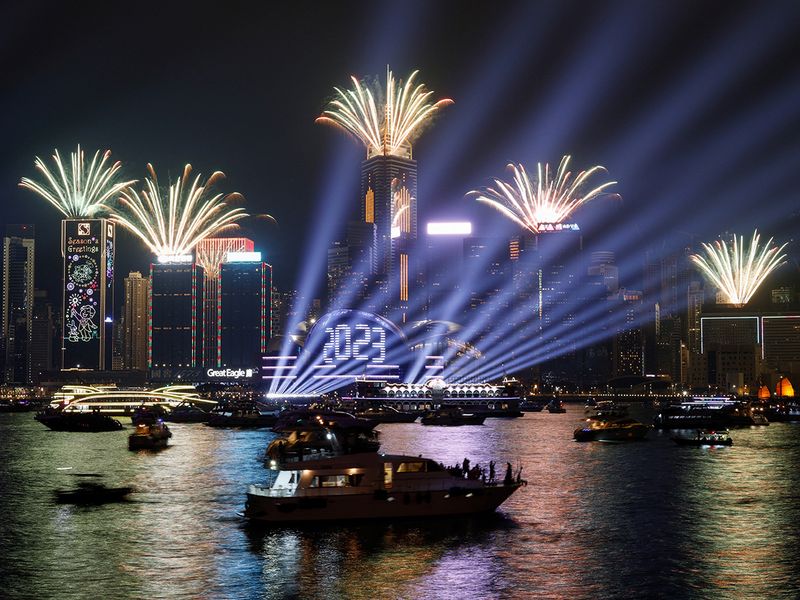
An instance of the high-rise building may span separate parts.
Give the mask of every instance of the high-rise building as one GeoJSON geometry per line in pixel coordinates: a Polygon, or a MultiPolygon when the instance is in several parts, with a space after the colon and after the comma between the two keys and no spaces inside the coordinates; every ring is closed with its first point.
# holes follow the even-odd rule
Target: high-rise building
{"type": "Polygon", "coordinates": [[[200,240],[195,247],[196,261],[204,270],[205,282],[202,306],[204,341],[203,339],[204,354],[202,364],[209,366],[218,366],[219,358],[217,353],[218,325],[219,318],[217,310],[219,304],[220,266],[226,260],[229,253],[236,255],[243,253],[252,253],[254,249],[254,242],[248,238],[240,237],[213,237],[200,240]]]}
{"type": "Polygon", "coordinates": [[[53,349],[54,329],[55,325],[52,305],[48,300],[46,290],[34,290],[34,301],[31,346],[30,352],[31,358],[31,382],[38,383],[41,379],[42,375],[53,369],[53,349]]]}
{"type": "Polygon", "coordinates": [[[30,383],[32,374],[31,349],[33,329],[34,287],[34,266],[35,234],[33,225],[9,225],[3,240],[3,295],[2,318],[2,336],[5,342],[3,379],[5,383],[30,383]]]}
{"type": "Polygon", "coordinates": [[[511,279],[507,247],[497,239],[481,237],[466,237],[463,241],[463,264],[465,276],[463,283],[469,286],[464,291],[467,302],[464,318],[466,322],[474,323],[475,334],[470,338],[475,340],[479,350],[484,351],[500,340],[502,319],[508,315],[509,296],[503,294],[504,290],[510,285],[511,279]]]}
{"type": "Polygon", "coordinates": [[[417,162],[412,158],[410,146],[404,155],[393,155],[377,154],[370,156],[362,163],[361,182],[361,220],[366,223],[374,223],[376,227],[375,248],[375,268],[377,287],[384,293],[383,302],[386,311],[397,309],[404,314],[408,310],[411,293],[418,288],[422,267],[415,251],[417,236],[417,162]]]}
{"type": "Polygon", "coordinates": [[[114,245],[115,226],[107,219],[64,219],[62,223],[61,235],[64,285],[62,310],[63,340],[61,366],[65,369],[79,369],[102,370],[111,367],[113,317],[114,245]]]}
{"type": "Polygon", "coordinates": [[[203,329],[202,308],[204,285],[204,275],[202,267],[193,263],[157,263],[151,265],[150,276],[150,306],[148,324],[148,365],[151,370],[159,370],[158,378],[170,379],[170,373],[201,366],[203,354],[203,329]]]}
{"type": "Polygon", "coordinates": [[[122,344],[122,368],[130,370],[146,370],[148,365],[148,302],[150,291],[150,280],[142,276],[140,272],[130,272],[124,283],[123,337],[122,344]]]}
{"type": "Polygon", "coordinates": [[[640,325],[642,305],[642,291],[620,289],[616,300],[621,304],[616,308],[624,312],[624,322],[618,329],[613,340],[612,369],[614,377],[629,376],[640,376],[644,374],[644,339],[642,329],[640,325]]]}
{"type": "Polygon", "coordinates": [[[427,292],[426,308],[429,320],[448,320],[452,318],[453,306],[448,306],[462,285],[465,254],[464,249],[465,239],[472,235],[472,224],[468,222],[428,222],[426,228],[426,261],[425,288],[427,292]]]}
{"type": "Polygon", "coordinates": [[[345,241],[337,241],[328,249],[327,277],[328,305],[332,307],[347,308],[367,308],[364,303],[370,293],[375,271],[375,253],[376,227],[374,223],[358,222],[350,222],[347,226],[345,241]]]}
{"type": "Polygon", "coordinates": [[[226,262],[221,265],[220,274],[220,287],[218,309],[217,366],[237,368],[258,367],[260,358],[266,352],[268,343],[272,335],[271,327],[272,289],[272,267],[268,264],[258,261],[226,262]]]}

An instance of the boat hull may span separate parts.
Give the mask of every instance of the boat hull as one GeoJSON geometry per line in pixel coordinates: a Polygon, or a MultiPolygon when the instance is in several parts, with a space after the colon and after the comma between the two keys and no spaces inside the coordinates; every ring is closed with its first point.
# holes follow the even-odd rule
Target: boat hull
{"type": "Polygon", "coordinates": [[[424,425],[453,426],[470,425],[482,425],[484,422],[486,417],[483,415],[472,415],[470,416],[464,416],[454,417],[444,416],[422,417],[420,422],[424,425]]]}
{"type": "Polygon", "coordinates": [[[99,415],[90,413],[86,414],[82,413],[62,413],[51,415],[41,413],[36,415],[35,419],[50,429],[56,431],[79,432],[104,432],[122,430],[123,426],[120,422],[106,415],[99,415]]]}
{"type": "Polygon", "coordinates": [[[450,516],[463,516],[493,511],[509,497],[521,484],[490,486],[482,488],[452,488],[448,490],[426,491],[404,491],[381,490],[364,493],[327,496],[271,497],[248,493],[244,516],[254,521],[279,524],[305,522],[441,517],[450,516]]]}
{"type": "Polygon", "coordinates": [[[733,442],[731,438],[728,438],[724,440],[712,441],[698,439],[674,437],[671,439],[677,444],[683,446],[693,446],[697,447],[708,446],[706,447],[715,446],[732,446],[733,442]]]}

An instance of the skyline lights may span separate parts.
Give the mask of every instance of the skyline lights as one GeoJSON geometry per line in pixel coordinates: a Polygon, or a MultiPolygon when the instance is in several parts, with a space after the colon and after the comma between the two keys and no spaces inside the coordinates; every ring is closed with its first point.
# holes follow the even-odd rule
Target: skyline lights
{"type": "Polygon", "coordinates": [[[129,186],[135,184],[137,180],[117,181],[122,162],[118,161],[106,167],[107,161],[111,155],[111,151],[107,150],[102,153],[97,150],[87,168],[84,152],[78,144],[76,152],[72,152],[69,166],[65,167],[60,154],[56,148],[52,157],[56,168],[55,173],[48,168],[44,161],[37,156],[34,163],[37,169],[44,177],[46,183],[42,184],[26,177],[21,178],[19,186],[31,190],[57,208],[65,218],[89,218],[109,207],[105,204],[129,186]]]}
{"type": "Polygon", "coordinates": [[[562,158],[554,175],[552,175],[549,163],[537,163],[537,177],[532,181],[522,164],[509,163],[507,167],[513,174],[513,183],[497,178],[493,178],[494,186],[468,192],[467,196],[474,196],[477,201],[490,205],[504,215],[532,233],[540,233],[543,224],[555,225],[563,222],[579,207],[595,198],[607,193],[606,189],[618,182],[610,181],[598,186],[585,193],[580,190],[594,174],[607,171],[603,166],[595,166],[574,175],[568,168],[571,157],[565,154],[562,158]]]}
{"type": "Polygon", "coordinates": [[[433,93],[422,84],[413,85],[418,70],[413,71],[406,81],[397,81],[387,65],[386,85],[383,90],[377,82],[373,87],[351,75],[353,89],[347,90],[335,87],[336,98],[329,103],[329,107],[315,122],[327,123],[340,127],[361,141],[367,149],[368,156],[382,155],[406,155],[410,153],[404,149],[419,135],[421,127],[441,108],[453,104],[453,99],[445,98],[433,103],[428,100],[433,93]]]}
{"type": "Polygon", "coordinates": [[[428,222],[426,228],[427,235],[459,235],[466,236],[472,234],[472,222],[428,222]]]}
{"type": "Polygon", "coordinates": [[[760,235],[756,229],[748,248],[743,236],[733,236],[730,245],[723,240],[702,244],[706,256],[694,254],[689,257],[709,282],[718,288],[727,299],[729,304],[739,308],[747,304],[768,275],[783,264],[786,254],[780,254],[787,244],[785,243],[779,247],[772,244],[773,238],[769,239],[763,246],[759,246],[760,235]]]}

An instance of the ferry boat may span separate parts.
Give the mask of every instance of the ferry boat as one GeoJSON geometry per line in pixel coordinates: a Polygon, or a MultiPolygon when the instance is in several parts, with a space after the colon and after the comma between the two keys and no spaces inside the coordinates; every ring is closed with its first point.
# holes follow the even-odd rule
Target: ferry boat
{"type": "Polygon", "coordinates": [[[769,421],[764,415],[763,411],[757,411],[747,402],[732,399],[728,397],[715,397],[711,398],[697,397],[689,401],[685,401],[678,405],[671,405],[659,410],[654,419],[654,426],[661,429],[722,429],[734,427],[747,427],[757,425],[768,425],[769,421]]]}
{"type": "Polygon", "coordinates": [[[364,453],[296,463],[280,471],[269,486],[249,485],[244,516],[254,521],[286,523],[358,519],[387,519],[411,517],[435,517],[478,514],[493,511],[526,482],[520,479],[486,483],[479,479],[465,479],[449,472],[433,460],[415,456],[364,453]]]}
{"type": "Polygon", "coordinates": [[[671,439],[679,445],[702,446],[730,446],[734,443],[727,429],[715,430],[697,429],[692,436],[676,436],[671,439]]]}
{"type": "Polygon", "coordinates": [[[646,437],[650,427],[630,418],[621,418],[623,419],[605,420],[587,420],[587,424],[583,427],[578,428],[574,432],[574,439],[579,442],[593,441],[610,442],[621,442],[642,440],[646,437]]]}

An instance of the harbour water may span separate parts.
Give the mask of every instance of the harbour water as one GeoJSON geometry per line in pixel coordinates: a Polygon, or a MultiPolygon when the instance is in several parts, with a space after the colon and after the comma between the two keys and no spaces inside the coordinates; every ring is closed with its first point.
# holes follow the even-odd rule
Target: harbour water
{"type": "MultiPolygon", "coordinates": [[[[0,597],[10,598],[562,598],[798,598],[800,584],[800,424],[780,424],[733,431],[734,447],[713,450],[677,447],[664,432],[653,431],[646,442],[628,444],[576,443],[570,440],[583,408],[569,405],[567,414],[532,413],[515,420],[487,419],[485,426],[446,428],[397,423],[380,426],[383,451],[425,455],[453,465],[468,456],[473,464],[497,460],[500,475],[506,461],[523,465],[523,476],[529,483],[489,518],[265,529],[249,526],[239,517],[247,484],[266,480],[262,454],[273,434],[267,430],[221,430],[195,424],[174,424],[172,446],[158,453],[127,451],[127,431],[91,434],[50,432],[29,414],[0,414],[0,597]],[[136,490],[128,503],[82,508],[53,504],[53,490],[74,486],[76,473],[102,473],[107,484],[132,485],[136,490]]],[[[649,413],[633,413],[648,421],[649,413]]]]}

